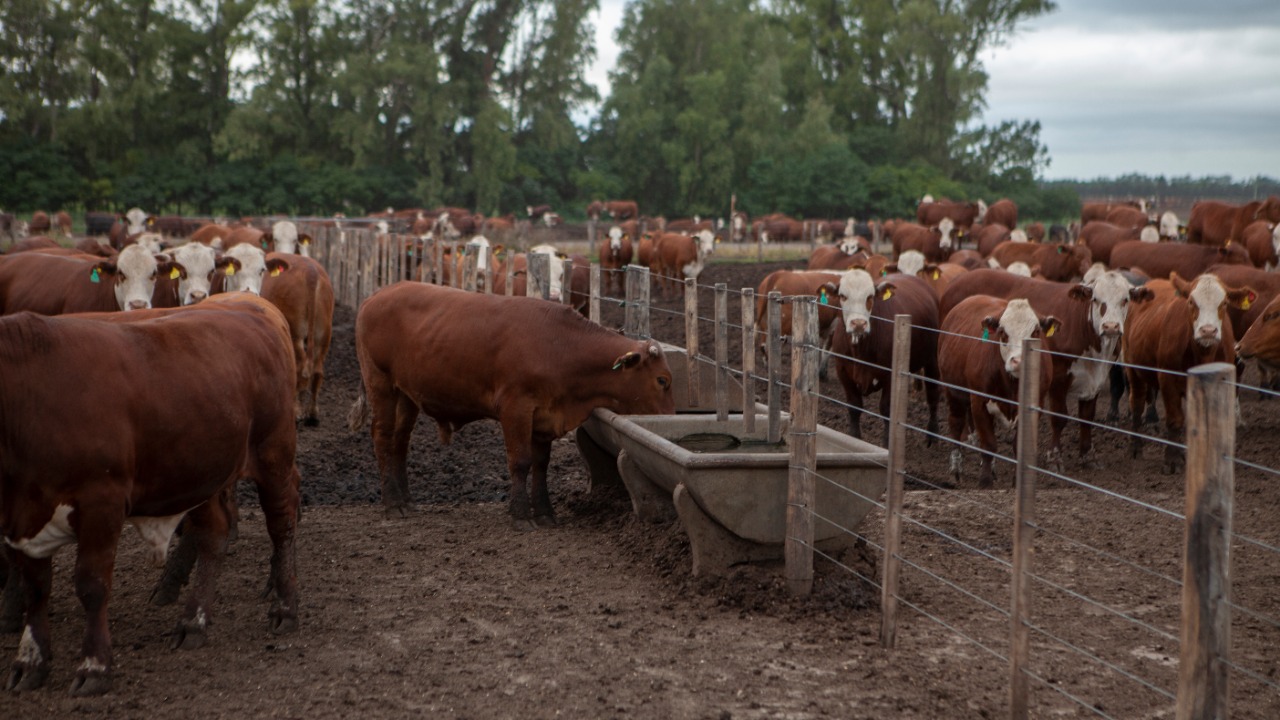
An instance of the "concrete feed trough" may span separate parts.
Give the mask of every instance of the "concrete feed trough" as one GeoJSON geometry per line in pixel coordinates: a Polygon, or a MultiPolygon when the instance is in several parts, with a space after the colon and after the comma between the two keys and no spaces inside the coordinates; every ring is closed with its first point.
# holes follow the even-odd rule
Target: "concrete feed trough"
{"type": "MultiPolygon", "coordinates": [[[[604,470],[607,456],[617,453],[617,468],[640,518],[657,522],[678,516],[690,537],[695,575],[721,573],[738,562],[779,558],[783,553],[789,461],[784,416],[782,445],[764,445],[768,418],[757,414],[755,433],[745,436],[742,414],[730,414],[728,421],[717,421],[714,415],[622,416],[599,409],[586,427],[584,456],[596,455],[591,470],[604,470]],[[699,452],[687,446],[709,440],[724,446],[699,452]]],[[[815,542],[826,551],[851,546],[853,538],[842,529],[855,529],[885,490],[887,451],[818,425],[815,542]]],[[[583,432],[579,432],[579,445],[584,445],[583,432]]]]}

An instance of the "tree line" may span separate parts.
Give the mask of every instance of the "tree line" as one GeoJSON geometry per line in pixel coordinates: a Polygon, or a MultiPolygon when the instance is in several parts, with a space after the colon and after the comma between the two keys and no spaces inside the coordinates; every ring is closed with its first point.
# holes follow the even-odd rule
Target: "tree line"
{"type": "Polygon", "coordinates": [[[1030,217],[1064,217],[1079,207],[1076,187],[1036,181],[1050,159],[1035,119],[978,125],[988,80],[978,55],[1054,5],[1044,0],[630,0],[615,38],[619,54],[608,97],[600,97],[585,75],[594,57],[597,0],[9,0],[0,11],[0,205],[7,209],[148,207],[192,214],[357,214],[388,207],[462,205],[493,216],[547,203],[575,218],[594,197],[640,199],[646,213],[725,215],[732,195],[747,213],[780,211],[803,217],[910,215],[925,192],[957,199],[1012,197],[1030,217]]]}

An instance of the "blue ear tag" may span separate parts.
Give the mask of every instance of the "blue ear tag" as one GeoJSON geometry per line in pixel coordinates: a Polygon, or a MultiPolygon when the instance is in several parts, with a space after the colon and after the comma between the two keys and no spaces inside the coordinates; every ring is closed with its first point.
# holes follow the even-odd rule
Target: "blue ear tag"
{"type": "Polygon", "coordinates": [[[984,327],[983,331],[982,338],[984,341],[989,340],[989,337],[990,333],[989,328],[984,327]]]}
{"type": "Polygon", "coordinates": [[[819,299],[820,303],[825,305],[828,304],[828,294],[824,287],[820,292],[819,299]]]}
{"type": "Polygon", "coordinates": [[[99,283],[100,281],[99,268],[95,267],[91,270],[90,279],[92,283],[99,283]]]}

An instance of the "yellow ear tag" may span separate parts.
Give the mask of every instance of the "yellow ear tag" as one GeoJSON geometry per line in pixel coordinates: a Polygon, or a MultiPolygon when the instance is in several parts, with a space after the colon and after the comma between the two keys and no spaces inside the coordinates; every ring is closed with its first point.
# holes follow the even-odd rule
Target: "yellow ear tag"
{"type": "Polygon", "coordinates": [[[882,300],[889,300],[892,296],[892,291],[889,289],[885,289],[881,297],[882,300]]]}
{"type": "Polygon", "coordinates": [[[180,271],[176,268],[172,268],[168,278],[175,280],[179,279],[180,275],[180,271]]]}
{"type": "Polygon", "coordinates": [[[1046,338],[1051,338],[1054,334],[1056,330],[1057,325],[1050,325],[1045,335],[1046,338]]]}
{"type": "Polygon", "coordinates": [[[279,276],[281,273],[281,269],[278,267],[274,267],[276,268],[273,268],[270,274],[273,277],[279,276]]]}
{"type": "Polygon", "coordinates": [[[936,280],[939,279],[940,275],[940,271],[936,269],[932,272],[932,279],[936,280]]]}
{"type": "Polygon", "coordinates": [[[1248,310],[1251,304],[1251,298],[1247,295],[1241,303],[1241,309],[1248,310]]]}
{"type": "Polygon", "coordinates": [[[225,274],[229,277],[235,275],[235,268],[234,264],[228,264],[225,269],[225,274]]]}

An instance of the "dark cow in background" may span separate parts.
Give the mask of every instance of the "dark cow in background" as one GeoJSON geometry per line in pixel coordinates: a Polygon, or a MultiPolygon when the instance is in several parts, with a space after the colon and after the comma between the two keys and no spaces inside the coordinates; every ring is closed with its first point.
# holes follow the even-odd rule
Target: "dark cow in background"
{"type": "Polygon", "coordinates": [[[1034,222],[1026,225],[1023,229],[1027,236],[1029,242],[1044,242],[1046,235],[1046,230],[1044,224],[1040,222],[1034,222]]]}
{"type": "Polygon", "coordinates": [[[1105,221],[1109,213],[1117,207],[1129,207],[1140,211],[1145,214],[1147,209],[1145,200],[1127,200],[1125,201],[1087,202],[1082,204],[1082,208],[1080,222],[1082,226],[1090,221],[1099,220],[1105,221]]]}
{"type": "MultiPolygon", "coordinates": [[[[1131,310],[1124,338],[1123,350],[1130,393],[1132,428],[1136,432],[1141,430],[1147,403],[1157,388],[1164,403],[1166,438],[1177,443],[1184,442],[1184,402],[1187,381],[1185,373],[1194,366],[1212,362],[1235,363],[1235,338],[1227,314],[1227,307],[1247,308],[1258,297],[1251,288],[1226,287],[1215,275],[1204,274],[1189,282],[1175,272],[1168,280],[1154,280],[1145,285],[1153,294],[1152,300],[1131,310]]],[[[1183,451],[1172,445],[1166,445],[1162,470],[1167,474],[1175,473],[1183,463],[1183,451]]],[[[1130,455],[1140,457],[1142,441],[1137,434],[1131,438],[1130,455]]]]}
{"type": "Polygon", "coordinates": [[[90,236],[108,236],[112,227],[120,217],[118,214],[105,212],[91,212],[85,212],[85,220],[86,234],[90,236]]]}
{"type": "MultiPolygon", "coordinates": [[[[1030,338],[1042,338],[1044,350],[1054,350],[1051,337],[1059,323],[1054,317],[1039,317],[1025,299],[1006,300],[977,294],[960,301],[942,320],[938,352],[940,377],[943,384],[953,386],[946,389],[950,437],[958,443],[965,442],[970,430],[976,433],[982,451],[978,479],[980,487],[991,488],[996,478],[991,454],[998,449],[993,413],[1000,413],[1007,424],[1014,419],[1017,409],[1016,402],[1024,342],[1030,338]]],[[[1036,400],[1042,403],[1052,381],[1052,365],[1047,355],[1041,363],[1041,397],[1036,400]]],[[[953,445],[950,464],[951,472],[957,484],[961,478],[961,449],[953,445]]]]}
{"type": "MultiPolygon", "coordinates": [[[[893,377],[891,372],[894,341],[894,319],[897,314],[911,315],[911,347],[908,371],[926,376],[924,387],[929,415],[927,431],[937,433],[938,377],[937,331],[939,321],[936,297],[925,282],[916,277],[897,274],[880,280],[861,270],[850,270],[825,287],[829,295],[839,298],[841,315],[831,336],[831,349],[835,358],[835,368],[849,404],[850,434],[862,438],[860,421],[865,395],[880,391],[879,414],[884,418],[885,438],[887,443],[893,377]]],[[[932,445],[932,437],[926,436],[926,444],[932,445]]]]}
{"type": "Polygon", "coordinates": [[[31,235],[42,235],[51,232],[52,224],[49,216],[46,212],[37,210],[33,213],[31,218],[28,222],[28,230],[31,235]]]}
{"type": "Polygon", "coordinates": [[[1124,206],[1114,208],[1108,212],[1104,220],[1109,223],[1125,228],[1141,228],[1149,224],[1150,218],[1145,210],[1124,206]]]}
{"type": "Polygon", "coordinates": [[[871,253],[870,244],[863,239],[854,237],[846,239],[836,244],[819,246],[811,253],[806,269],[812,270],[827,269],[849,269],[852,265],[860,260],[864,262],[871,253]]]}
{"type": "Polygon", "coordinates": [[[503,432],[511,483],[510,511],[518,527],[555,523],[546,481],[552,441],[579,426],[597,406],[621,413],[673,414],[672,374],[657,343],[631,340],[588,321],[569,307],[555,306],[538,299],[479,294],[419,283],[403,282],[378,290],[361,306],[356,323],[356,346],[364,388],[351,413],[353,430],[372,416],[372,437],[379,468],[383,502],[388,512],[403,513],[410,506],[406,460],[410,436],[420,412],[436,420],[442,442],[448,443],[455,429],[481,419],[497,419],[503,432]]]}
{"type": "MultiPolygon", "coordinates": [[[[552,211],[551,205],[541,204],[543,205],[529,206],[526,207],[527,215],[531,221],[536,222],[542,218],[546,214],[552,211]]],[[[590,208],[587,214],[590,215],[590,208]]],[[[595,216],[598,218],[598,211],[595,216]]]]}
{"type": "Polygon", "coordinates": [[[1258,218],[1258,212],[1263,204],[1257,200],[1240,206],[1218,201],[1207,200],[1197,202],[1192,206],[1187,225],[1187,243],[1221,246],[1232,240],[1241,240],[1239,233],[1258,218]]]}
{"type": "Polygon", "coordinates": [[[994,249],[1001,243],[1012,240],[1010,227],[1000,223],[984,223],[972,232],[977,252],[984,256],[989,256],[994,249]]]}
{"type": "Polygon", "coordinates": [[[298,605],[294,549],[300,479],[295,463],[296,432],[290,412],[292,363],[281,316],[261,300],[245,296],[183,309],[143,312],[141,318],[45,317],[27,313],[0,319],[0,352],[6,372],[0,374],[0,428],[0,457],[4,457],[4,482],[0,484],[0,525],[25,588],[26,616],[23,638],[8,677],[9,689],[28,692],[46,684],[53,657],[49,614],[54,554],[63,545],[78,544],[72,583],[87,616],[80,661],[70,686],[72,696],[108,693],[112,683],[112,652],[108,615],[116,550],[126,519],[136,527],[156,564],[163,565],[171,535],[185,514],[200,558],[186,609],[169,641],[172,647],[195,648],[205,644],[217,576],[227,539],[227,518],[218,502],[208,502],[244,476],[254,479],[273,545],[268,589],[277,595],[269,614],[272,633],[296,630],[298,605]],[[68,377],[95,380],[68,386],[68,377]]]}
{"type": "Polygon", "coordinates": [[[1001,198],[989,206],[981,219],[982,225],[997,224],[1002,225],[1010,230],[1017,228],[1018,214],[1017,204],[1007,198],[1001,198]]]}
{"type": "Polygon", "coordinates": [[[1111,267],[1124,268],[1140,271],[1151,278],[1169,278],[1175,271],[1179,276],[1194,278],[1214,264],[1250,264],[1248,253],[1240,243],[1231,243],[1223,247],[1175,243],[1150,243],[1139,241],[1126,241],[1118,244],[1111,251],[1111,267]]]}

